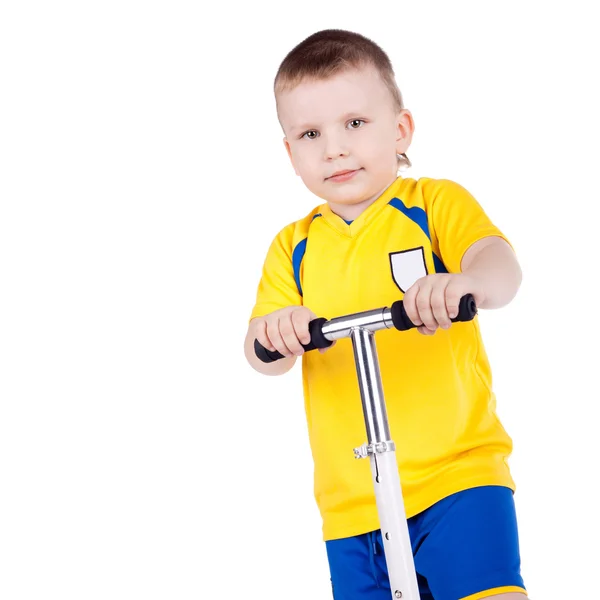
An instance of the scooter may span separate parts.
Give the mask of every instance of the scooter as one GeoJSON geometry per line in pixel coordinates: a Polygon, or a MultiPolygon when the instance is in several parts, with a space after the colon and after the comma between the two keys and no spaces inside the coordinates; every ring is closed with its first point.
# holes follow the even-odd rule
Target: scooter
{"type": "MultiPolygon", "coordinates": [[[[402,331],[416,327],[406,313],[402,301],[396,301],[390,306],[331,319],[317,318],[308,323],[312,341],[302,347],[307,351],[331,346],[335,340],[349,337],[352,341],[365,422],[368,442],[353,450],[357,460],[369,457],[375,492],[377,509],[382,535],[385,556],[393,599],[420,600],[414,563],[395,452],[395,443],[391,440],[374,337],[376,331],[393,327],[402,331]]],[[[477,309],[473,296],[467,293],[460,301],[458,314],[451,322],[471,321],[476,315],[477,309]]],[[[267,350],[255,339],[254,346],[256,354],[263,362],[269,363],[284,357],[281,353],[267,350]]]]}

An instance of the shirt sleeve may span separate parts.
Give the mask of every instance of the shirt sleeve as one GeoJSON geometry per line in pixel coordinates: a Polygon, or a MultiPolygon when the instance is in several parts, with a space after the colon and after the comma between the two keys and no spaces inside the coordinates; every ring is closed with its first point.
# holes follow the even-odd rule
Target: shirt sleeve
{"type": "Polygon", "coordinates": [[[438,249],[440,257],[446,268],[451,273],[461,273],[461,262],[464,255],[470,246],[481,239],[491,236],[496,236],[503,239],[512,246],[504,234],[491,220],[478,202],[469,191],[459,184],[450,180],[430,180],[426,185],[425,200],[429,205],[427,211],[433,247],[438,249]]]}
{"type": "Polygon", "coordinates": [[[303,302],[295,280],[292,257],[293,251],[292,245],[293,241],[294,225],[292,224],[283,229],[275,238],[271,244],[264,262],[261,279],[258,286],[256,301],[249,320],[266,315],[276,310],[293,305],[302,305],[303,302]]]}

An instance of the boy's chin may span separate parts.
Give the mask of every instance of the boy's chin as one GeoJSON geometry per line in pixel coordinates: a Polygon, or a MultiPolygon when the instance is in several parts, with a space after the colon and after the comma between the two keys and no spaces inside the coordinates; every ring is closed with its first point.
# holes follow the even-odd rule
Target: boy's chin
{"type": "Polygon", "coordinates": [[[361,186],[355,186],[354,189],[337,190],[333,193],[329,189],[325,199],[330,202],[340,205],[349,206],[359,204],[365,201],[369,196],[368,192],[361,186]]]}
{"type": "Polygon", "coordinates": [[[312,193],[326,202],[336,204],[342,206],[349,206],[359,204],[370,198],[372,194],[377,192],[371,192],[363,182],[351,180],[343,183],[317,185],[311,186],[305,181],[305,185],[312,193]]]}

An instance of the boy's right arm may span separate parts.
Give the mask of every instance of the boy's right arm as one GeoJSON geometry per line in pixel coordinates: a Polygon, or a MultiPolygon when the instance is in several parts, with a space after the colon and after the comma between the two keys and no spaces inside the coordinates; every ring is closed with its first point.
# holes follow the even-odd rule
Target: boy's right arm
{"type": "Polygon", "coordinates": [[[266,375],[280,375],[289,371],[296,362],[296,358],[304,353],[303,345],[310,343],[310,335],[308,327],[309,322],[317,317],[305,306],[290,306],[275,311],[262,317],[258,317],[251,320],[245,341],[244,348],[246,358],[251,366],[257,371],[266,375]],[[285,358],[269,363],[262,362],[256,355],[254,349],[254,342],[256,338],[267,350],[280,352],[285,358]]]}

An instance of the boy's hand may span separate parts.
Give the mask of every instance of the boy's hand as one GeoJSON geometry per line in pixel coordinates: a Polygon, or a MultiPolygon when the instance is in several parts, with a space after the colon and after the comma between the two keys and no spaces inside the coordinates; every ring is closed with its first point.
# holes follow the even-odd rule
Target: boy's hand
{"type": "Polygon", "coordinates": [[[450,319],[457,316],[459,303],[462,297],[469,293],[473,294],[477,307],[483,302],[485,297],[481,281],[463,273],[455,274],[436,274],[428,275],[416,281],[404,295],[403,304],[408,316],[417,327],[419,332],[426,335],[433,335],[438,328],[447,329],[452,325],[450,319]]]}
{"type": "MultiPolygon", "coordinates": [[[[286,357],[293,356],[300,356],[305,352],[301,344],[307,345],[310,341],[310,335],[308,327],[309,322],[317,317],[312,311],[303,306],[290,306],[273,312],[263,317],[255,319],[254,323],[256,339],[267,349],[271,351],[276,350],[286,357]]],[[[319,350],[323,353],[328,348],[319,350]]]]}

